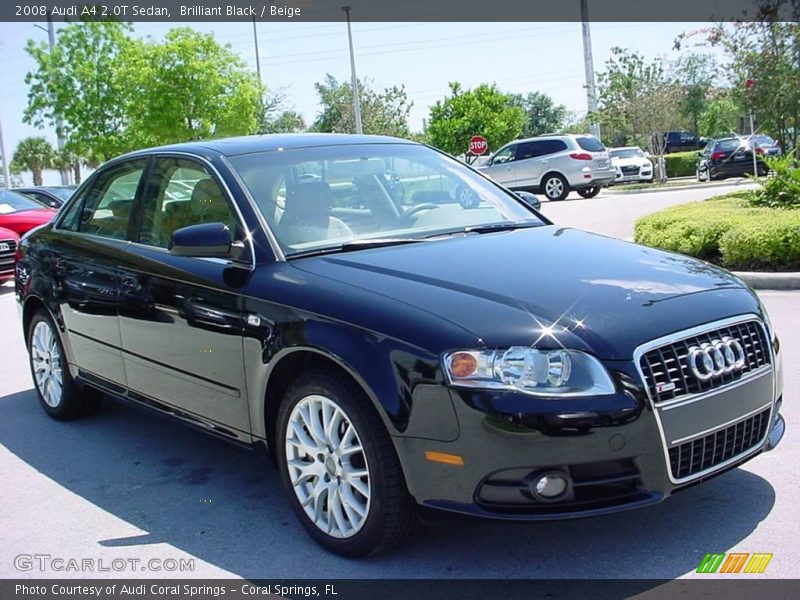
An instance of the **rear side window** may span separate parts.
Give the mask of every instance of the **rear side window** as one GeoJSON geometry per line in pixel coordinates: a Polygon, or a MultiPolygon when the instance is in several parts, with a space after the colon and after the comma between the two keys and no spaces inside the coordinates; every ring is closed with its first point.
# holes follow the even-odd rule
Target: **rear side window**
{"type": "Polygon", "coordinates": [[[524,142],[519,144],[516,155],[516,160],[522,160],[537,157],[547,153],[546,146],[547,142],[539,141],[534,141],[532,142],[524,142]]]}
{"type": "Polygon", "coordinates": [[[603,145],[600,141],[593,137],[583,136],[585,137],[577,137],[576,141],[580,148],[588,152],[601,152],[605,151],[605,147],[603,145]]]}
{"type": "Polygon", "coordinates": [[[60,226],[65,229],[121,240],[127,238],[129,220],[140,181],[147,164],[147,159],[137,159],[110,168],[100,173],[84,193],[69,206],[60,226]]]}
{"type": "Polygon", "coordinates": [[[552,154],[560,152],[567,150],[567,144],[562,140],[548,140],[544,142],[545,146],[545,150],[544,154],[552,154]]]}

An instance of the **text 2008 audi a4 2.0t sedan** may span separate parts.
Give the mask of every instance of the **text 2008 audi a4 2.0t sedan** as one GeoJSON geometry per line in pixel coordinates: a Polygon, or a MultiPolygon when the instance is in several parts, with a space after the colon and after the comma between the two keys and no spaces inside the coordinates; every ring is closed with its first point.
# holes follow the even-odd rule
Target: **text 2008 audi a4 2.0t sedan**
{"type": "Polygon", "coordinates": [[[552,224],[516,196],[453,159],[425,146],[392,138],[330,134],[251,137],[169,146],[137,152],[110,161],[85,182],[52,222],[22,240],[17,258],[16,287],[35,386],[45,412],[60,420],[96,411],[103,394],[143,404],[230,440],[270,448],[299,520],[318,543],[340,554],[359,555],[397,544],[414,524],[417,506],[499,519],[534,520],[595,515],[652,504],[773,448],[783,436],[781,347],[762,304],[748,287],[729,273],[699,261],[552,224]]]}

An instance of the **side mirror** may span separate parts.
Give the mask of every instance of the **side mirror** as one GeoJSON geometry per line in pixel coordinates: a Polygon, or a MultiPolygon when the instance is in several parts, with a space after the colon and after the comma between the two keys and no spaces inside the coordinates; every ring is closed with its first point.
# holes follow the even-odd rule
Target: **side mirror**
{"type": "Polygon", "coordinates": [[[524,191],[516,191],[515,194],[529,206],[537,211],[541,209],[541,201],[537,196],[532,193],[524,191]]]}
{"type": "Polygon", "coordinates": [[[218,222],[205,223],[183,227],[173,233],[169,249],[171,253],[178,256],[197,257],[209,257],[226,258],[231,256],[232,243],[230,230],[225,224],[218,222]]]}

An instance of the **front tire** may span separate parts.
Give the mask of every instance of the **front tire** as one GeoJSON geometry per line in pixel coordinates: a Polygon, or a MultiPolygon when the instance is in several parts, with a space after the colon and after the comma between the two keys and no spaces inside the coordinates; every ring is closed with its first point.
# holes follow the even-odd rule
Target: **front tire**
{"type": "Polygon", "coordinates": [[[601,186],[591,186],[582,188],[576,190],[578,194],[584,198],[588,199],[596,197],[601,191],[601,186]]]}
{"type": "Polygon", "coordinates": [[[314,540],[329,551],[346,556],[357,557],[377,552],[399,544],[408,534],[415,521],[413,503],[408,493],[400,464],[387,431],[367,396],[359,386],[344,374],[328,369],[315,369],[299,377],[286,394],[279,410],[276,452],[281,478],[289,493],[292,506],[301,523],[314,540]]]}
{"type": "Polygon", "coordinates": [[[568,183],[564,177],[558,174],[553,173],[546,176],[541,184],[541,188],[546,197],[551,201],[559,201],[565,199],[570,191],[568,183]]]}
{"type": "Polygon", "coordinates": [[[41,309],[32,318],[28,332],[28,342],[29,362],[36,392],[42,406],[49,416],[58,420],[68,420],[90,415],[98,410],[103,397],[94,390],[82,390],[76,385],[69,372],[62,343],[52,319],[41,309]]]}

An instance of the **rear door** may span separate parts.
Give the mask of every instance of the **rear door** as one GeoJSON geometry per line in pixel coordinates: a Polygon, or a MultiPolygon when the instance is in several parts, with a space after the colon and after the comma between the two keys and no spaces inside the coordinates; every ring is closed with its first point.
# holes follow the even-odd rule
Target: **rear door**
{"type": "Polygon", "coordinates": [[[101,171],[59,224],[60,235],[54,238],[52,265],[56,289],[54,295],[59,301],[71,348],[71,354],[83,377],[116,392],[124,392],[126,381],[121,352],[121,340],[118,314],[122,283],[120,266],[124,261],[129,239],[130,217],[136,196],[139,192],[148,160],[143,158],[121,163],[101,171]]]}
{"type": "MultiPolygon", "coordinates": [[[[229,226],[234,239],[243,240],[245,230],[224,187],[214,172],[203,163],[188,157],[158,156],[155,161],[141,202],[140,223],[122,268],[122,301],[120,307],[120,325],[124,361],[130,396],[141,401],[154,402],[177,409],[185,417],[198,417],[241,433],[251,431],[246,397],[242,343],[243,317],[237,290],[249,271],[231,266],[230,260],[176,256],[168,250],[172,235],[179,228],[202,223],[221,222],[229,226]]],[[[241,258],[247,264],[253,259],[248,248],[241,258]]]]}
{"type": "Polygon", "coordinates": [[[528,187],[537,187],[544,172],[544,168],[548,165],[550,152],[549,140],[532,140],[534,141],[522,142],[518,145],[516,154],[517,174],[517,185],[528,187]]]}

